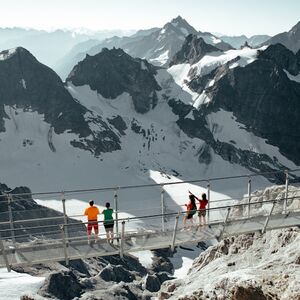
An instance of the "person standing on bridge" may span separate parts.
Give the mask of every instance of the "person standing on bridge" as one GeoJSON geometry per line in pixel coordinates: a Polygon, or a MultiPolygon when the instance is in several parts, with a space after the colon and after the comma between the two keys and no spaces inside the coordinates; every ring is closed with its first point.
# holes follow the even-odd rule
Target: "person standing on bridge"
{"type": "Polygon", "coordinates": [[[88,220],[87,228],[88,242],[90,245],[90,238],[92,231],[92,229],[94,229],[95,237],[95,242],[97,242],[98,238],[99,227],[98,224],[98,216],[100,213],[99,209],[95,206],[94,205],[94,201],[90,200],[92,201],[89,201],[89,207],[85,209],[84,214],[85,215],[87,216],[88,220]]]}
{"type": "Polygon", "coordinates": [[[184,217],[183,222],[184,228],[186,228],[186,223],[188,219],[191,223],[192,226],[193,222],[193,217],[197,210],[195,200],[195,196],[191,194],[189,196],[189,203],[184,205],[187,207],[186,214],[184,217]]]}
{"type": "Polygon", "coordinates": [[[189,191],[190,195],[193,195],[198,202],[199,200],[199,208],[198,213],[199,221],[199,225],[202,226],[206,225],[206,207],[208,203],[208,201],[207,197],[205,193],[202,193],[201,198],[201,199],[198,198],[189,191]]]}
{"type": "Polygon", "coordinates": [[[105,206],[107,207],[105,208],[107,209],[103,210],[104,218],[104,225],[106,233],[107,242],[109,243],[113,243],[114,234],[113,229],[114,225],[113,214],[113,210],[114,209],[110,208],[110,204],[108,201],[105,206]]]}

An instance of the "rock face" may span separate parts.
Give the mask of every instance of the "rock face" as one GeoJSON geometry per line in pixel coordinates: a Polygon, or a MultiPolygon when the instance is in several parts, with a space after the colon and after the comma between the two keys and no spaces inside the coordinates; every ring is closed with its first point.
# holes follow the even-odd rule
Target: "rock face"
{"type": "Polygon", "coordinates": [[[170,67],[171,66],[175,64],[186,63],[193,64],[200,60],[202,58],[207,54],[214,51],[218,52],[221,50],[217,48],[204,42],[203,38],[199,37],[198,39],[196,35],[192,35],[187,36],[183,45],[182,46],[181,50],[176,53],[170,63],[170,67]]]}
{"type": "Polygon", "coordinates": [[[105,98],[114,99],[124,93],[129,93],[132,97],[135,109],[140,113],[145,113],[156,106],[158,100],[156,92],[161,89],[154,77],[157,70],[145,60],[135,59],[130,56],[120,49],[115,49],[109,50],[105,48],[98,54],[94,56],[88,56],[75,67],[67,79],[67,82],[71,82],[76,86],[81,86],[86,84],[90,86],[92,90],[95,90],[105,98]]]}
{"type": "Polygon", "coordinates": [[[212,99],[208,106],[212,110],[222,109],[233,112],[237,119],[258,136],[265,138],[272,144],[278,146],[283,154],[297,164],[300,164],[300,159],[297,154],[300,150],[300,138],[297,132],[300,127],[299,115],[300,111],[299,96],[300,98],[300,84],[294,81],[289,80],[286,74],[278,64],[274,60],[268,59],[259,59],[243,68],[226,69],[225,71],[217,75],[217,79],[216,83],[208,93],[209,97],[212,99]]]}
{"type": "Polygon", "coordinates": [[[293,75],[297,75],[299,73],[300,69],[299,62],[299,58],[293,52],[289,50],[281,44],[277,44],[273,45],[270,45],[266,50],[261,52],[259,56],[259,58],[273,61],[282,69],[284,69],[293,75]]]}
{"type": "Polygon", "coordinates": [[[199,258],[195,260],[186,278],[169,281],[163,284],[160,293],[159,299],[210,299],[215,300],[219,299],[240,300],[245,299],[249,300],[256,299],[266,300],[277,299],[298,299],[299,295],[299,286],[298,273],[299,269],[296,264],[298,253],[298,245],[300,237],[300,233],[298,227],[293,229],[277,230],[268,232],[264,235],[255,234],[243,235],[226,239],[216,245],[209,248],[200,254],[199,258]]]}
{"type": "Polygon", "coordinates": [[[283,45],[295,53],[300,49],[300,23],[299,21],[296,25],[291,28],[288,32],[284,32],[276,35],[271,38],[264,43],[266,45],[275,44],[279,43],[283,45]]]}
{"type": "MultiPolygon", "coordinates": [[[[300,84],[290,78],[299,74],[299,58],[281,44],[270,45],[267,49],[258,51],[256,58],[253,62],[240,66],[240,56],[220,66],[215,67],[204,74],[197,75],[197,64],[192,65],[185,84],[189,89],[199,94],[198,98],[202,97],[206,99],[198,110],[172,99],[168,103],[179,117],[177,124],[189,137],[197,137],[207,142],[200,152],[199,162],[210,164],[212,152],[216,153],[224,159],[233,163],[237,163],[251,169],[255,172],[254,168],[266,171],[284,168],[274,157],[248,149],[244,149],[235,145],[235,141],[222,142],[222,139],[216,138],[218,123],[211,125],[210,116],[217,114],[221,115],[231,114],[231,118],[243,125],[246,131],[251,132],[264,139],[270,144],[279,148],[281,153],[297,165],[299,164],[300,139],[297,130],[300,126],[298,115],[300,111],[299,99],[300,95],[300,84]]],[[[187,41],[184,48],[179,52],[183,58],[186,53],[192,53],[195,46],[187,41]]],[[[192,61],[199,62],[199,58],[192,61]]],[[[178,60],[179,64],[185,60],[178,60]]],[[[186,58],[185,63],[190,62],[186,58]]],[[[251,50],[247,47],[246,51],[251,50]]]]}

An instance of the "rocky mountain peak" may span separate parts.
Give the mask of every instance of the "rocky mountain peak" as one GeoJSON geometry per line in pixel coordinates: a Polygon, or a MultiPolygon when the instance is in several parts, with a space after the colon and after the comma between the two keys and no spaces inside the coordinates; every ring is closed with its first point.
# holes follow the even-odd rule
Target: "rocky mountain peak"
{"type": "Polygon", "coordinates": [[[17,55],[15,54],[21,54],[22,52],[26,53],[30,53],[27,50],[21,47],[17,47],[19,48],[14,48],[6,50],[4,50],[1,52],[0,53],[0,61],[3,61],[13,57],[17,55]]]}
{"type": "Polygon", "coordinates": [[[57,74],[48,67],[42,64],[27,50],[19,46],[18,48],[2,51],[0,55],[0,78],[1,82],[0,89],[0,131],[5,131],[4,122],[5,118],[13,118],[13,116],[9,116],[6,111],[6,107],[14,107],[19,109],[35,111],[44,115],[45,121],[51,125],[58,134],[68,129],[74,132],[79,132],[79,124],[81,124],[81,133],[86,132],[87,127],[82,116],[85,109],[74,101],[74,100],[65,88],[63,83],[57,74]],[[75,120],[78,118],[79,123],[75,120]]]}
{"type": "Polygon", "coordinates": [[[157,98],[156,91],[161,89],[155,79],[156,68],[145,60],[131,57],[121,49],[114,48],[110,50],[105,47],[102,51],[94,56],[87,55],[85,59],[77,64],[72,71],[66,81],[70,82],[76,86],[89,85],[92,90],[95,90],[104,97],[110,99],[114,99],[126,92],[132,96],[134,106],[137,112],[145,113],[155,106],[157,102],[157,98]]]}
{"type": "Polygon", "coordinates": [[[163,28],[162,31],[167,30],[171,30],[180,31],[178,32],[185,36],[186,36],[189,34],[197,34],[197,32],[195,28],[190,25],[187,21],[180,16],[179,16],[169,21],[171,22],[166,23],[163,28]]]}
{"type": "Polygon", "coordinates": [[[293,26],[289,32],[293,34],[298,34],[296,35],[300,34],[300,21],[295,25],[293,26]]]}
{"type": "Polygon", "coordinates": [[[205,43],[205,42],[202,37],[198,37],[195,35],[191,34],[186,37],[184,44],[182,46],[181,50],[177,52],[173,58],[170,63],[170,67],[171,66],[176,64],[185,63],[193,64],[197,62],[209,52],[220,51],[219,49],[209,44],[205,43]]]}
{"type": "Polygon", "coordinates": [[[292,51],[288,49],[283,45],[278,43],[278,44],[271,45],[264,51],[262,51],[259,55],[260,58],[273,60],[278,65],[283,69],[287,70],[287,71],[293,75],[297,75],[299,73],[300,69],[298,64],[297,57],[292,51]]]}
{"type": "Polygon", "coordinates": [[[276,35],[271,38],[264,43],[266,45],[280,43],[295,53],[300,49],[300,21],[295,25],[287,32],[283,32],[276,35]]]}

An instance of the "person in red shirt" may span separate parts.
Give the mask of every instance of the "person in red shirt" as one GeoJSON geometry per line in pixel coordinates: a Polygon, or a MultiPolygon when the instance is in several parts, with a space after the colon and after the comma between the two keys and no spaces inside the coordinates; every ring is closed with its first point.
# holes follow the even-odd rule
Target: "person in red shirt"
{"type": "Polygon", "coordinates": [[[95,241],[99,240],[98,239],[99,226],[98,225],[98,214],[100,214],[100,213],[99,209],[95,206],[94,205],[94,201],[90,200],[92,201],[89,201],[89,207],[85,209],[84,214],[85,215],[87,216],[88,220],[87,228],[88,242],[90,245],[90,238],[92,230],[93,229],[94,229],[95,237],[95,241]]]}
{"type": "MultiPolygon", "coordinates": [[[[195,196],[194,196],[197,201],[199,201],[199,208],[198,212],[199,222],[200,226],[205,225],[206,225],[206,207],[208,203],[208,201],[207,197],[205,193],[202,193],[201,198],[202,199],[200,199],[195,196]]],[[[190,192],[189,190],[190,195],[194,195],[190,192]]]]}
{"type": "Polygon", "coordinates": [[[186,215],[184,216],[183,223],[185,229],[186,227],[186,223],[188,219],[191,223],[192,226],[193,222],[193,216],[196,212],[197,208],[196,209],[195,196],[191,194],[190,196],[189,194],[189,203],[184,205],[186,206],[186,215]]]}

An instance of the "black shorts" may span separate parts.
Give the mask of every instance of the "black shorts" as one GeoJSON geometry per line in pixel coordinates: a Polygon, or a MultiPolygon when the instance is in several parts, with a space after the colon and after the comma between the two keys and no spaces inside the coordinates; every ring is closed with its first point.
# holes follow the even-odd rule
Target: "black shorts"
{"type": "Polygon", "coordinates": [[[187,219],[192,219],[193,218],[193,214],[188,214],[186,215],[187,219]]]}
{"type": "Polygon", "coordinates": [[[104,227],[107,228],[113,228],[114,226],[113,222],[112,224],[104,224],[104,227]]]}

